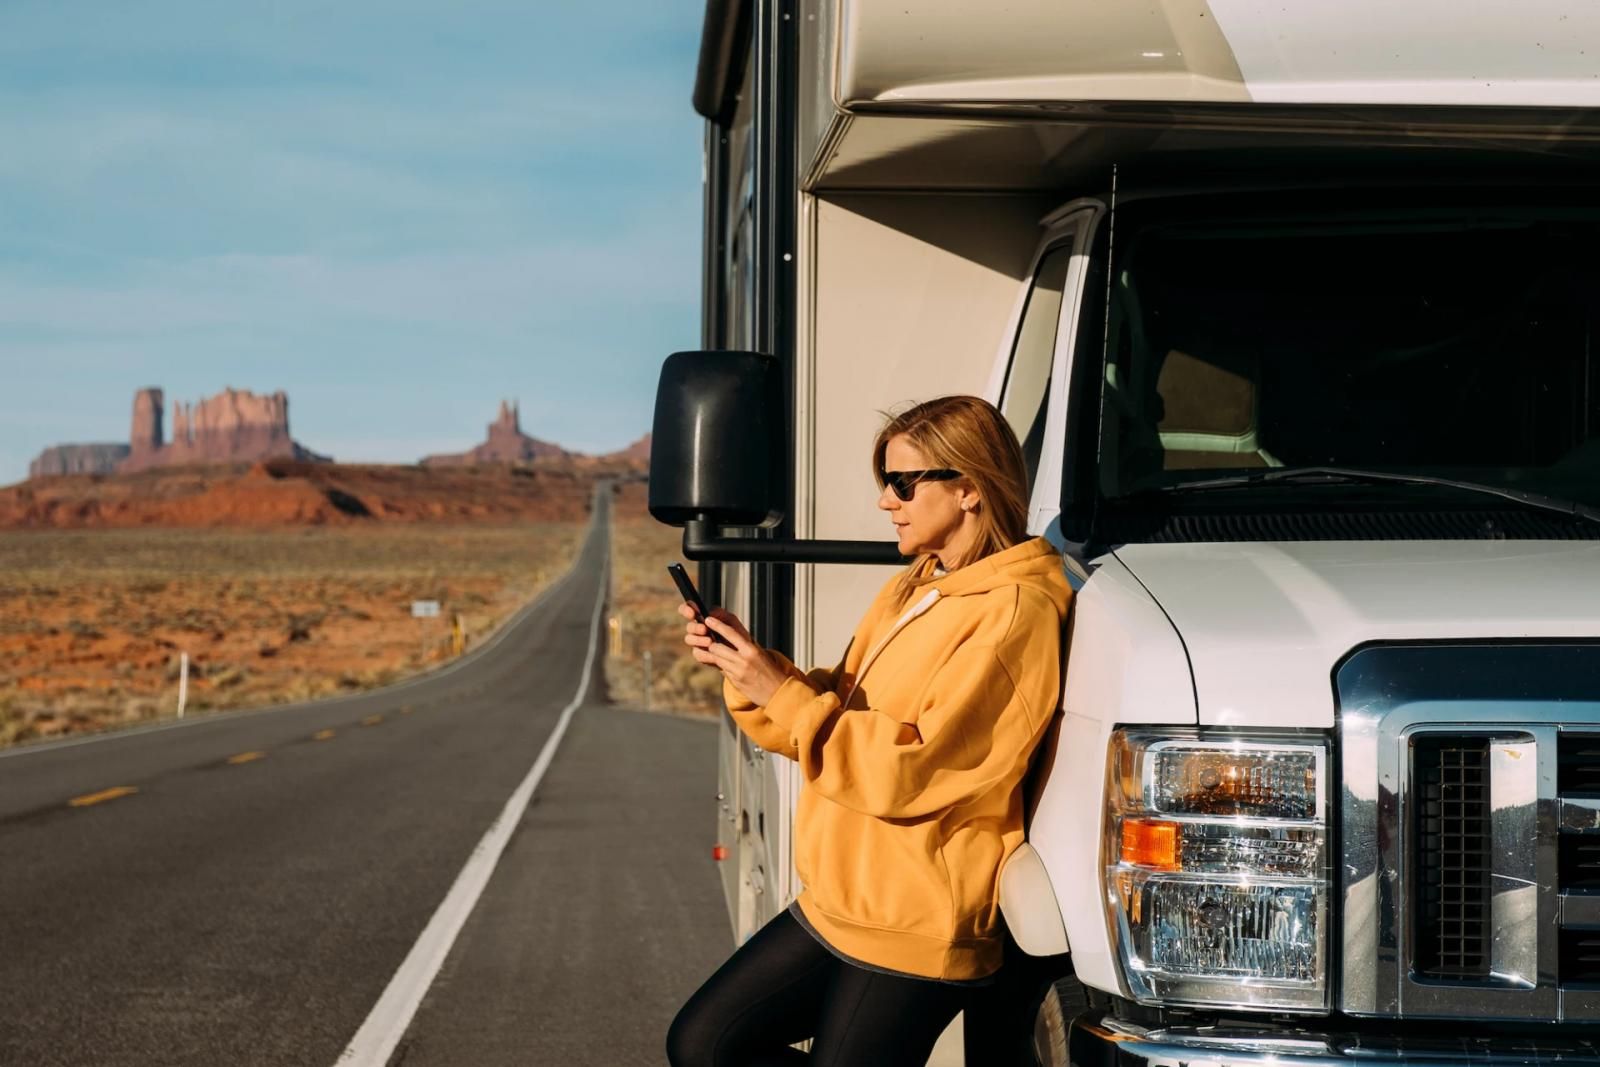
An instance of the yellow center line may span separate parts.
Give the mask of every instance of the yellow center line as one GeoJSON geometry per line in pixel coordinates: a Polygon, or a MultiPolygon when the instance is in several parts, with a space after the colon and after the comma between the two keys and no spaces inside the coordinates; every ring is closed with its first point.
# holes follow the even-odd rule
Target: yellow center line
{"type": "Polygon", "coordinates": [[[324,741],[333,738],[337,732],[332,729],[323,729],[312,735],[312,740],[319,741],[324,741]]]}
{"type": "Polygon", "coordinates": [[[266,758],[267,753],[260,751],[248,751],[228,757],[226,763],[230,765],[237,765],[251,762],[266,758]]]}
{"type": "Polygon", "coordinates": [[[362,719],[360,725],[365,726],[372,726],[380,724],[384,721],[384,716],[380,714],[375,714],[362,719]]]}
{"type": "Polygon", "coordinates": [[[413,710],[412,706],[408,705],[402,705],[399,709],[400,714],[404,715],[411,714],[413,710]]]}
{"type": "Polygon", "coordinates": [[[137,793],[139,789],[129,786],[120,786],[110,788],[97,792],[79,796],[67,801],[70,807],[86,807],[137,793]]]}

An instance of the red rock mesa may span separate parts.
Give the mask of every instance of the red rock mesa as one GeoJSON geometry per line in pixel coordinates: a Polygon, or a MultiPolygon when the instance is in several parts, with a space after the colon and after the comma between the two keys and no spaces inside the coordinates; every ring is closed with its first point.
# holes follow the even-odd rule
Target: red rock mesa
{"type": "Polygon", "coordinates": [[[170,442],[162,442],[163,397],[160,389],[141,389],[135,400],[131,455],[120,465],[119,471],[130,472],[160,466],[255,462],[279,458],[310,462],[331,462],[330,458],[316,454],[295,442],[290,435],[287,396],[282,390],[266,396],[228,387],[215,396],[189,405],[179,403],[174,406],[173,433],[170,442]]]}
{"type": "Polygon", "coordinates": [[[289,432],[287,395],[280,391],[267,397],[229,387],[218,395],[189,405],[175,404],[172,439],[167,441],[164,428],[165,401],[161,388],[142,388],[135,395],[129,444],[64,445],[47,449],[30,464],[30,478],[66,474],[131,472],[176,465],[251,463],[269,459],[290,459],[305,462],[331,462],[330,458],[310,451],[293,440],[289,432]]]}

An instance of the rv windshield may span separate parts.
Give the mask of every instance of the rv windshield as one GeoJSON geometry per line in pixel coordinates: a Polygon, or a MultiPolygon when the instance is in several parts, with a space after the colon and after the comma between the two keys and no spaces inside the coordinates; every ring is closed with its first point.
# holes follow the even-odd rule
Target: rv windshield
{"type": "MultiPolygon", "coordinates": [[[[1334,467],[1426,476],[1507,488],[1600,505],[1600,362],[1596,355],[1600,286],[1600,209],[1540,206],[1529,197],[1523,204],[1385,205],[1329,210],[1219,211],[1215,203],[1133,205],[1119,217],[1110,308],[1100,451],[1100,494],[1111,501],[1161,497],[1183,507],[1219,507],[1218,478],[1271,468],[1334,467]]],[[[1309,506],[1338,507],[1329,494],[1357,493],[1380,509],[1429,505],[1500,508],[1505,500],[1397,481],[1286,478],[1249,481],[1251,501],[1301,499],[1309,506]]]]}

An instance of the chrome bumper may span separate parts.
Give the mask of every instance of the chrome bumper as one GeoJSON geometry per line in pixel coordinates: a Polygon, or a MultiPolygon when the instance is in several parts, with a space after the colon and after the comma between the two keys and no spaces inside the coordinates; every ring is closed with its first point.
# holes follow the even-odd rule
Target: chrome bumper
{"type": "Polygon", "coordinates": [[[1068,1031],[1068,1046],[1072,1067],[1352,1067],[1356,1065],[1402,1064],[1408,1067],[1462,1067],[1469,1064],[1496,1067],[1600,1066],[1600,1034],[1593,1038],[1552,1039],[1515,1036],[1445,1040],[1410,1040],[1393,1037],[1324,1036],[1308,1032],[1285,1033],[1214,1027],[1145,1028],[1116,1020],[1090,1015],[1071,1020],[1068,1031]]]}

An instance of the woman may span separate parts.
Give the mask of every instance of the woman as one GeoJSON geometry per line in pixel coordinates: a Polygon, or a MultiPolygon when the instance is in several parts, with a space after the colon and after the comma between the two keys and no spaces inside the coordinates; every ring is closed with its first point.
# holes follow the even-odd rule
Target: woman
{"type": "Polygon", "coordinates": [[[685,604],[686,638],[696,659],[723,672],[726,703],[738,727],[764,749],[798,762],[804,779],[796,825],[795,863],[805,888],[793,905],[757,932],[683,1005],[667,1037],[672,1067],[798,1064],[922,1065],[950,1019],[997,973],[1003,954],[996,881],[1003,861],[1023,839],[1021,781],[1059,700],[1059,641],[1070,595],[1058,554],[1043,538],[1026,539],[1026,475],[1019,442],[997,409],[977,397],[953,396],[922,403],[887,421],[873,445],[874,470],[902,552],[916,561],[884,586],[859,625],[839,667],[803,673],[780,654],[757,644],[733,614],[716,609],[702,626],[685,604]],[[810,1057],[789,1045],[812,1037],[810,1057]],[[714,644],[707,626],[732,644],[714,644]]]}

